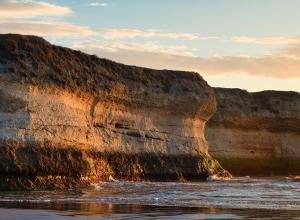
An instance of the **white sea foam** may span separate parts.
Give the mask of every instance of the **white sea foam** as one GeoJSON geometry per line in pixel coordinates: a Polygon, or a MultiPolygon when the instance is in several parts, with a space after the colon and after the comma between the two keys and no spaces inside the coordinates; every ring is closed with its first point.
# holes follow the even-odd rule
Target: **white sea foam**
{"type": "Polygon", "coordinates": [[[207,181],[211,182],[212,181],[220,181],[231,180],[231,178],[227,177],[220,177],[216,175],[212,175],[207,177],[207,181]]]}

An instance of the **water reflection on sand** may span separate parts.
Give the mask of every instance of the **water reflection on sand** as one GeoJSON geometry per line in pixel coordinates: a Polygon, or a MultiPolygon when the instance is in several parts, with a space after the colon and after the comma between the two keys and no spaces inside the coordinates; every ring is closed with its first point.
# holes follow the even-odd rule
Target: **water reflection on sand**
{"type": "Polygon", "coordinates": [[[300,219],[300,182],[294,182],[292,178],[284,178],[280,177],[272,178],[247,178],[237,178],[227,181],[199,182],[177,183],[167,182],[163,183],[159,182],[128,182],[100,183],[84,189],[69,191],[35,192],[0,192],[0,219],[71,219],[191,219],[300,219]]]}

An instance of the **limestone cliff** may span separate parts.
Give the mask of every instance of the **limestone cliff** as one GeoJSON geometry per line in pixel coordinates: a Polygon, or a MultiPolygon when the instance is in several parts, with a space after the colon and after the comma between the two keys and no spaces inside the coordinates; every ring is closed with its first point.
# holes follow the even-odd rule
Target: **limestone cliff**
{"type": "Polygon", "coordinates": [[[300,172],[300,94],[296,92],[265,91],[261,92],[253,93],[238,89],[230,89],[216,88],[217,111],[208,123],[205,131],[210,147],[210,153],[218,159],[225,168],[229,169],[233,174],[242,175],[299,174],[300,172]]]}
{"type": "Polygon", "coordinates": [[[119,179],[135,180],[144,179],[152,179],[205,178],[209,175],[224,172],[218,163],[209,156],[203,130],[206,122],[214,112],[216,104],[213,90],[198,73],[150,69],[124,65],[69,49],[52,45],[39,37],[15,35],[0,35],[0,188],[27,188],[32,189],[72,187],[102,180],[107,180],[109,176],[119,179]]]}

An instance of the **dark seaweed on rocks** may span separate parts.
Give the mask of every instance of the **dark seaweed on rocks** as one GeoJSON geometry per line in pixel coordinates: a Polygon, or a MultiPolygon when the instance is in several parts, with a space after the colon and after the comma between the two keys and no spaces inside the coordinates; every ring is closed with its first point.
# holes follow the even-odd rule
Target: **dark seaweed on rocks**
{"type": "Polygon", "coordinates": [[[74,188],[80,186],[86,186],[93,182],[97,182],[103,180],[108,180],[110,175],[119,180],[133,180],[137,181],[142,180],[169,180],[181,181],[205,179],[211,175],[217,175],[226,177],[230,174],[223,170],[219,163],[208,155],[177,155],[141,154],[128,154],[108,152],[102,153],[96,151],[71,148],[38,147],[34,146],[20,147],[5,145],[0,148],[0,190],[37,190],[74,188]]]}

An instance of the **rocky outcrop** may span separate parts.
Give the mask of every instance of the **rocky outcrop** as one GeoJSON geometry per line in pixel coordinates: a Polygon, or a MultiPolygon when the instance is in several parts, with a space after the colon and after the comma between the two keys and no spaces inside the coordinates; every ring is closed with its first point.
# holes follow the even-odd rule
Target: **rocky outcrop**
{"type": "Polygon", "coordinates": [[[210,153],[219,160],[224,167],[234,174],[241,175],[300,174],[300,94],[296,92],[289,92],[267,91],[252,93],[238,89],[230,89],[216,88],[215,92],[217,100],[217,111],[208,123],[205,132],[210,148],[210,153]]]}
{"type": "Polygon", "coordinates": [[[110,176],[116,179],[136,180],[145,179],[203,179],[212,174],[226,174],[219,164],[209,156],[203,130],[206,122],[215,111],[215,99],[213,90],[198,73],[156,70],[124,65],[69,49],[52,45],[40,38],[32,36],[8,35],[0,35],[0,188],[24,188],[35,189],[72,187],[102,180],[108,180],[110,176]]]}

